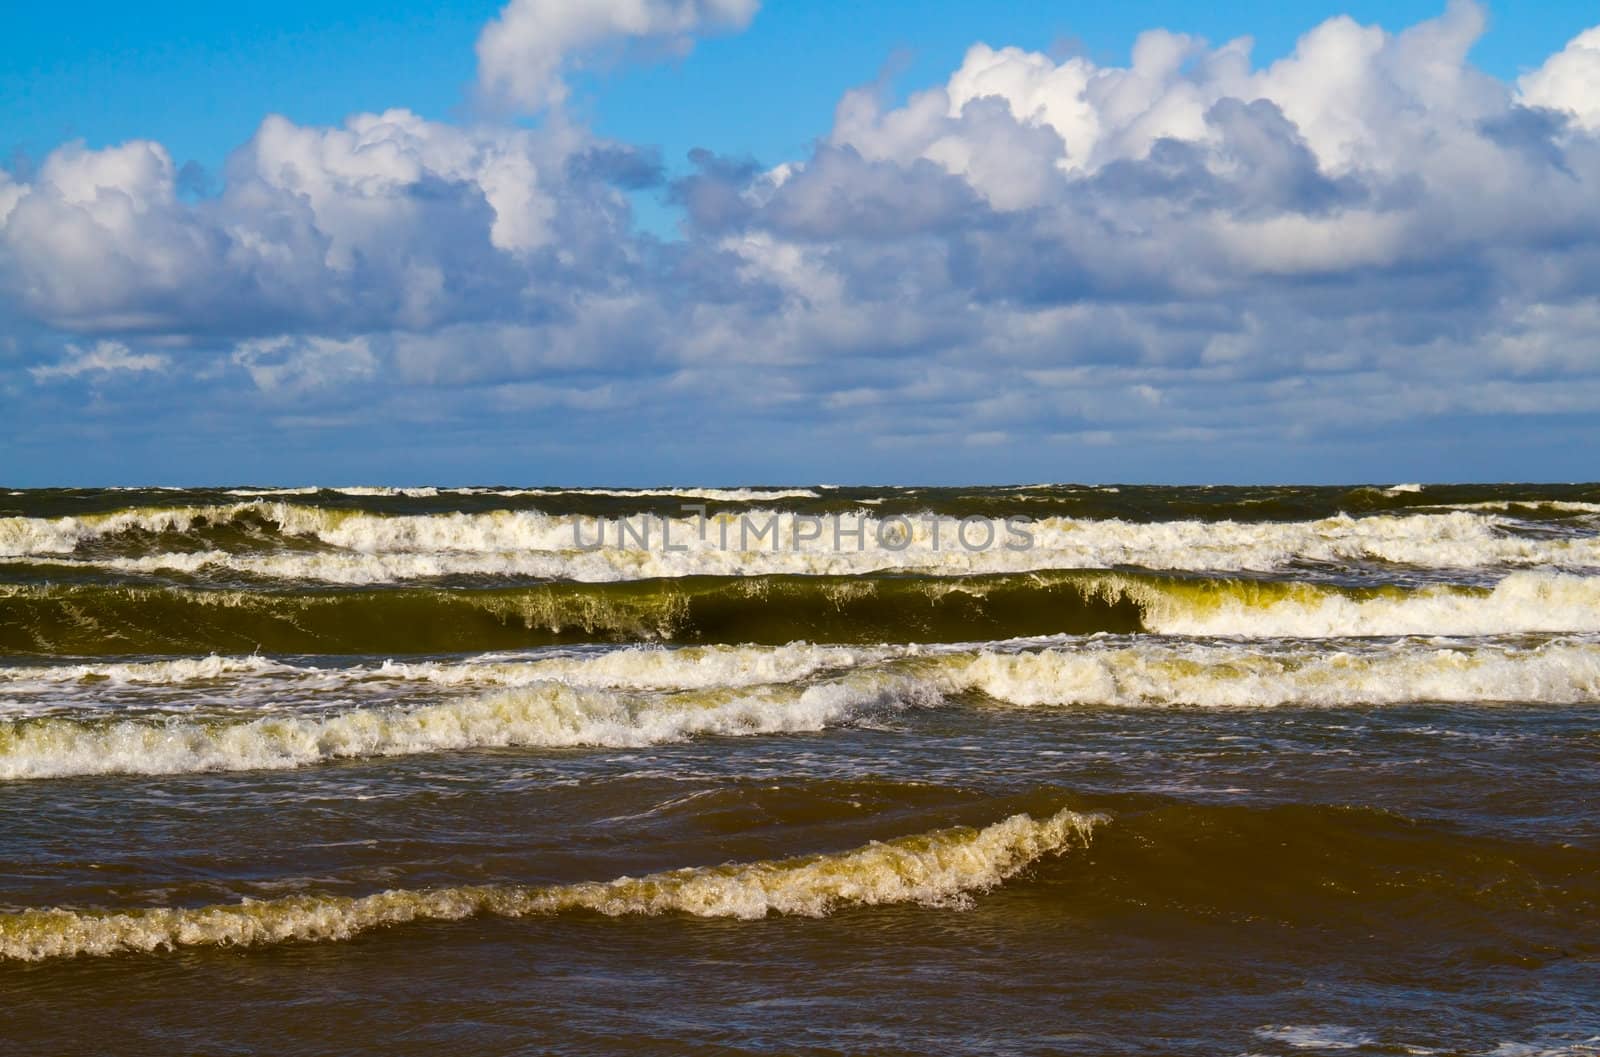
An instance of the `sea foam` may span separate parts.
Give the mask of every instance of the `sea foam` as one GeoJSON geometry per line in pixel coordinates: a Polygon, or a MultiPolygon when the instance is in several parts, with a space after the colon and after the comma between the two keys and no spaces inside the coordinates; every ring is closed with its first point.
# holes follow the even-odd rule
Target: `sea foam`
{"type": "Polygon", "coordinates": [[[804,687],[789,684],[655,695],[621,694],[551,682],[419,707],[390,706],[311,714],[269,714],[259,718],[170,716],[129,718],[41,716],[0,722],[0,780],[103,774],[163,774],[299,767],[341,758],[511,747],[639,747],[706,735],[739,736],[817,731],[875,713],[937,703],[936,687],[883,674],[868,673],[804,687]]]}
{"type": "Polygon", "coordinates": [[[1510,517],[1471,511],[1404,515],[1340,516],[1305,522],[1212,522],[1193,520],[1149,523],[1052,517],[1029,522],[1019,531],[999,519],[979,519],[963,530],[955,519],[916,515],[900,519],[851,514],[817,523],[790,512],[759,510],[711,517],[591,519],[522,510],[418,515],[382,515],[278,502],[257,501],[230,505],[139,509],[75,518],[0,518],[0,557],[144,573],[222,571],[264,578],[361,585],[465,575],[564,579],[594,582],[697,575],[848,575],[881,570],[953,575],[1127,566],[1186,571],[1275,571],[1300,563],[1339,564],[1361,561],[1434,568],[1600,567],[1600,536],[1519,536],[1510,517]],[[194,534],[243,521],[269,524],[282,540],[320,543],[322,549],[289,548],[258,538],[249,548],[196,546],[133,555],[79,550],[130,532],[194,534]]]}

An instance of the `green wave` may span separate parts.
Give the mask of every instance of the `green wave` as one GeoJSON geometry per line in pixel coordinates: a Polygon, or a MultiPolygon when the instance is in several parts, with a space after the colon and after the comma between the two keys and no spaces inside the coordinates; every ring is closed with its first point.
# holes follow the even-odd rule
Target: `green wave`
{"type": "Polygon", "coordinates": [[[799,639],[840,642],[959,641],[1051,633],[1141,630],[1139,604],[1104,588],[1105,578],[1086,573],[955,578],[778,576],[746,578],[697,577],[601,584],[555,583],[516,589],[406,589],[310,592],[271,592],[162,587],[67,585],[12,587],[0,596],[0,650],[13,653],[98,656],[132,653],[265,652],[284,653],[419,653],[506,649],[569,643],[640,641],[782,644],[799,639]]]}
{"type": "Polygon", "coordinates": [[[615,583],[548,583],[526,588],[408,588],[332,591],[253,591],[171,587],[60,584],[0,586],[0,651],[16,654],[90,656],[130,654],[252,653],[405,654],[511,649],[542,645],[646,641],[725,644],[962,642],[1057,634],[1126,633],[1292,637],[1497,634],[1600,631],[1600,579],[1552,573],[1514,573],[1493,587],[1347,587],[1305,582],[1181,577],[1102,571],[1066,571],[957,577],[859,576],[689,577],[615,583]]]}

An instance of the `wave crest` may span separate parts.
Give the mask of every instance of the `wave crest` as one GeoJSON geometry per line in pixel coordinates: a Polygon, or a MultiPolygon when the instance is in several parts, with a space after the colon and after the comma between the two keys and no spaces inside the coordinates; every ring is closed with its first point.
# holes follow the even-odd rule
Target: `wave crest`
{"type": "Polygon", "coordinates": [[[548,683],[421,707],[364,708],[325,714],[270,715],[247,721],[225,718],[107,719],[45,716],[0,723],[0,780],[107,774],[160,774],[294,768],[338,759],[510,747],[639,747],[706,735],[737,736],[819,731],[875,712],[938,703],[935,686],[879,673],[860,673],[807,687],[781,685],[670,694],[633,695],[548,683]]]}
{"type": "Polygon", "coordinates": [[[825,519],[765,508],[711,517],[624,517],[608,521],[529,510],[386,514],[257,499],[226,505],[137,508],[76,518],[0,518],[0,554],[19,561],[143,574],[220,572],[275,580],[364,585],[460,576],[564,579],[599,582],[705,575],[847,575],[891,570],[956,575],[1128,567],[1190,571],[1278,571],[1299,563],[1338,564],[1366,562],[1440,569],[1600,567],[1600,536],[1518,535],[1514,518],[1483,512],[1347,515],[1297,522],[1173,521],[1147,523],[1117,519],[1039,518],[1015,533],[1003,519],[986,517],[964,537],[952,518],[843,516],[844,535],[825,519]],[[623,537],[618,520],[645,534],[623,537]]]}
{"type": "Polygon", "coordinates": [[[1044,856],[1087,845],[1103,817],[1064,809],[1042,820],[1021,813],[980,829],[957,827],[867,845],[850,851],[779,860],[689,868],[613,881],[544,886],[470,886],[423,890],[391,890],[364,897],[307,895],[200,908],[155,908],[117,912],[89,912],[55,908],[0,915],[0,958],[34,961],[52,958],[193,947],[343,940],[376,928],[421,921],[453,921],[481,915],[512,917],[585,911],[611,916],[676,914],[755,921],[770,914],[822,917],[842,907],[903,904],[959,908],[976,893],[991,890],[1044,856]]]}

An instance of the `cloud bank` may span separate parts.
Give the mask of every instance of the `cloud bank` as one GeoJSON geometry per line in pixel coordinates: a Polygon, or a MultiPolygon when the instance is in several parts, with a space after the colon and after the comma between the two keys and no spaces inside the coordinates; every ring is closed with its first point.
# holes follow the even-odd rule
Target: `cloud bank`
{"type": "MultiPolygon", "coordinates": [[[[548,456],[520,476],[684,477],[1083,476],[1372,476],[1363,460],[1461,477],[1485,476],[1459,452],[1458,433],[1506,434],[1486,447],[1565,475],[1600,403],[1600,28],[1588,30],[1511,85],[1476,70],[1466,56],[1486,26],[1482,7],[1454,1],[1439,18],[1396,32],[1338,17],[1308,29],[1291,56],[1257,66],[1247,39],[1215,44],[1155,29],[1138,38],[1126,67],[978,42],[946,80],[895,102],[871,87],[846,94],[810,156],[753,162],[702,150],[673,178],[650,147],[606,141],[552,109],[536,124],[431,122],[403,110],[355,115],[338,128],[303,127],[273,115],[230,157],[218,195],[191,196],[159,143],[60,147],[27,178],[0,173],[0,319],[13,321],[7,397],[56,420],[67,381],[93,391],[102,432],[164,393],[183,392],[228,420],[192,419],[193,430],[293,429],[337,451],[363,431],[404,426],[440,454],[439,472],[467,473],[497,443],[548,456]],[[683,211],[682,237],[663,241],[634,226],[629,196],[661,193],[683,211]],[[1405,463],[1405,437],[1438,462],[1405,463]]],[[[513,0],[479,39],[479,92],[524,113],[561,103],[564,73],[608,46],[646,41],[680,52],[695,32],[739,28],[756,13],[751,0],[513,0]]]]}

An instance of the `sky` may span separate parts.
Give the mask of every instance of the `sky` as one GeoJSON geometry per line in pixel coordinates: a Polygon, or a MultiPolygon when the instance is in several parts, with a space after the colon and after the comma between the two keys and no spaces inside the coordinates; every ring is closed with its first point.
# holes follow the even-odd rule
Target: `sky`
{"type": "Polygon", "coordinates": [[[107,4],[13,12],[0,56],[0,485],[247,482],[548,484],[1208,482],[1594,479],[1600,413],[1600,11],[1575,3],[1120,4],[693,0],[202,4],[181,0],[154,10],[107,4]]]}

